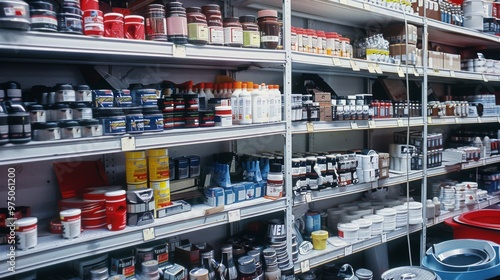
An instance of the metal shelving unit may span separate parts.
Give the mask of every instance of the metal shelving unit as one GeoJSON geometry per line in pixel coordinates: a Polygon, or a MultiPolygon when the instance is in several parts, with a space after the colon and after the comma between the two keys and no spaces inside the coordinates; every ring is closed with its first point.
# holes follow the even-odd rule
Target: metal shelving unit
{"type": "Polygon", "coordinates": [[[304,122],[295,122],[292,124],[293,134],[328,132],[333,132],[357,130],[378,129],[405,127],[409,126],[414,127],[423,126],[423,118],[419,117],[414,118],[389,118],[385,119],[363,120],[336,121],[328,122],[323,121],[310,123],[304,122]]]}
{"type": "MultiPolygon", "coordinates": [[[[163,238],[183,233],[195,231],[240,220],[259,216],[284,210],[286,203],[286,199],[272,200],[258,197],[258,199],[241,202],[219,208],[212,208],[204,204],[193,205],[191,211],[169,216],[165,218],[155,219],[154,223],[143,226],[132,227],[128,226],[124,230],[115,232],[104,229],[100,229],[83,231],[78,238],[69,240],[62,239],[60,235],[49,234],[38,237],[38,244],[35,248],[24,251],[16,251],[16,274],[51,265],[98,254],[105,253],[119,249],[136,245],[158,238],[163,238]],[[235,221],[234,217],[239,217],[235,221]]],[[[2,246],[0,250],[0,278],[12,275],[7,269],[8,251],[8,246],[2,246]]]]}

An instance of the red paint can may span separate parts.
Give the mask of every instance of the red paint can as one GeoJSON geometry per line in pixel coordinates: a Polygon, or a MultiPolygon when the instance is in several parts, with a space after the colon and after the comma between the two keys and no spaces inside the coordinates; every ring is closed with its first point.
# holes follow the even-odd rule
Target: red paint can
{"type": "Polygon", "coordinates": [[[106,198],[106,220],[107,228],[112,231],[123,230],[126,225],[126,208],[127,210],[126,201],[126,190],[118,190],[116,191],[106,192],[105,196],[106,198]]]}
{"type": "Polygon", "coordinates": [[[84,31],[84,35],[88,36],[101,37],[104,35],[104,30],[103,15],[102,11],[98,10],[85,10],[84,13],[83,19],[84,25],[83,27],[84,31]]]}

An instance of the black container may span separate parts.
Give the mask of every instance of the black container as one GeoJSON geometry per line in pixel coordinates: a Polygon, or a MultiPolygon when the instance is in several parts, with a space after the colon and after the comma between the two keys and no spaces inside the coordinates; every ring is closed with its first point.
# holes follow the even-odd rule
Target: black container
{"type": "Polygon", "coordinates": [[[6,29],[29,30],[30,28],[30,16],[29,7],[27,3],[23,1],[17,0],[2,0],[0,3],[0,28],[6,29]]]}
{"type": "Polygon", "coordinates": [[[2,103],[0,101],[0,145],[2,145],[8,143],[9,139],[9,133],[8,116],[5,111],[5,109],[2,103]]]}
{"type": "Polygon", "coordinates": [[[1,87],[4,91],[6,100],[11,100],[20,101],[22,97],[22,92],[21,87],[19,83],[14,81],[10,81],[1,84],[1,87]]]}
{"type": "MultiPolygon", "coordinates": [[[[81,13],[62,12],[57,15],[58,23],[58,31],[61,33],[79,34],[83,34],[83,26],[81,13]]],[[[74,11],[74,8],[69,9],[74,11]]]]}
{"type": "Polygon", "coordinates": [[[28,143],[31,139],[31,126],[29,120],[29,114],[25,112],[20,112],[16,113],[8,114],[9,136],[9,141],[15,144],[28,143]]]}
{"type": "Polygon", "coordinates": [[[144,116],[144,131],[147,132],[156,132],[163,131],[164,129],[164,121],[162,112],[159,110],[157,106],[154,106],[150,107],[145,107],[141,110],[144,116]]]}

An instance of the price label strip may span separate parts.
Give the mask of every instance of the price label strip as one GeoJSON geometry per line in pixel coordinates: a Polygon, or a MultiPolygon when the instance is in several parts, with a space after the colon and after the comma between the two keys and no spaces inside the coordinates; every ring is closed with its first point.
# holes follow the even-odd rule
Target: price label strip
{"type": "Polygon", "coordinates": [[[367,63],[367,68],[370,74],[371,73],[376,73],[375,68],[375,66],[371,63],[367,63]]]}
{"type": "Polygon", "coordinates": [[[349,3],[348,0],[339,0],[340,3],[346,5],[350,4],[349,3]]]}
{"type": "Polygon", "coordinates": [[[147,241],[155,239],[155,232],[154,228],[148,228],[143,230],[143,241],[147,241]]]}
{"type": "Polygon", "coordinates": [[[477,117],[477,121],[478,123],[482,123],[482,121],[481,117],[477,117]]]}
{"type": "Polygon", "coordinates": [[[128,136],[130,137],[125,137],[121,138],[121,150],[124,151],[132,151],[136,149],[135,137],[128,136]]]}
{"type": "Polygon", "coordinates": [[[488,82],[489,81],[484,73],[482,76],[484,82],[488,82]]]}
{"type": "Polygon", "coordinates": [[[309,192],[305,194],[305,198],[307,204],[308,203],[312,202],[312,196],[310,192],[309,192]]]}
{"type": "Polygon", "coordinates": [[[455,117],[455,122],[456,124],[460,123],[460,119],[457,117],[455,117]]]}
{"type": "Polygon", "coordinates": [[[383,74],[383,72],[379,64],[377,62],[374,67],[375,70],[377,74],[383,74]]]}
{"type": "Polygon", "coordinates": [[[350,246],[345,247],[344,254],[346,256],[348,256],[352,254],[353,253],[353,249],[352,245],[348,245],[350,246]]]}
{"type": "Polygon", "coordinates": [[[414,67],[413,70],[413,72],[414,76],[418,77],[419,76],[418,69],[414,67]]]}
{"type": "Polygon", "coordinates": [[[401,66],[397,66],[397,72],[399,77],[405,77],[405,74],[401,66]]]}
{"type": "Polygon", "coordinates": [[[351,69],[354,71],[360,71],[360,68],[359,67],[354,60],[351,59],[350,61],[351,69]]]}
{"type": "Polygon", "coordinates": [[[233,223],[231,222],[235,222],[241,220],[241,214],[240,209],[236,209],[234,210],[228,211],[228,222],[233,223]]]}
{"type": "Polygon", "coordinates": [[[432,117],[428,117],[427,119],[427,123],[430,124],[434,123],[433,122],[433,121],[432,117]]]}
{"type": "Polygon", "coordinates": [[[173,47],[173,57],[186,57],[186,47],[184,45],[180,45],[174,44],[173,47]]]}
{"type": "Polygon", "coordinates": [[[369,120],[368,123],[369,128],[376,128],[377,126],[376,127],[376,122],[373,120],[369,120]]]}
{"type": "Polygon", "coordinates": [[[456,75],[454,70],[451,70],[450,73],[450,77],[455,78],[456,78],[456,75]]]}
{"type": "Polygon", "coordinates": [[[433,71],[435,75],[439,75],[440,73],[441,72],[437,69],[434,69],[433,71]]]}
{"type": "Polygon", "coordinates": [[[404,125],[404,123],[402,119],[398,119],[397,122],[398,127],[403,127],[404,125]]]}
{"type": "Polygon", "coordinates": [[[342,62],[341,62],[340,58],[336,57],[332,57],[333,65],[336,66],[342,66],[342,62]]]}
{"type": "Polygon", "coordinates": [[[314,124],[311,122],[307,122],[306,125],[307,132],[310,133],[314,132],[314,124]]]}
{"type": "Polygon", "coordinates": [[[363,8],[366,10],[371,11],[371,7],[370,4],[366,3],[363,3],[363,8]]]}
{"type": "Polygon", "coordinates": [[[355,122],[351,122],[350,126],[351,124],[351,129],[359,129],[358,124],[355,122]]]}
{"type": "Polygon", "coordinates": [[[384,234],[381,234],[381,241],[382,243],[386,243],[387,241],[387,236],[384,232],[384,234]]]}
{"type": "Polygon", "coordinates": [[[302,261],[300,264],[301,270],[302,273],[306,272],[310,270],[310,265],[309,260],[304,260],[306,261],[302,261]]]}

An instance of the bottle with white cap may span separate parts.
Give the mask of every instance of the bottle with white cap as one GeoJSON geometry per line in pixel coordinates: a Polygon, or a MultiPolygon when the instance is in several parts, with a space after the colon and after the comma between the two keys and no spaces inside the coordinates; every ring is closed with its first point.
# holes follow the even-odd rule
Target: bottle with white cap
{"type": "Polygon", "coordinates": [[[232,117],[232,121],[233,125],[240,123],[238,119],[239,115],[238,111],[239,107],[239,96],[242,91],[242,87],[241,89],[242,83],[240,82],[234,82],[234,90],[231,96],[231,101],[232,117]]]}
{"type": "Polygon", "coordinates": [[[252,124],[252,98],[250,92],[248,92],[247,87],[253,89],[253,83],[251,82],[245,82],[247,83],[242,83],[242,90],[240,94],[239,93],[238,104],[238,120],[240,125],[243,124],[252,124]]]}

